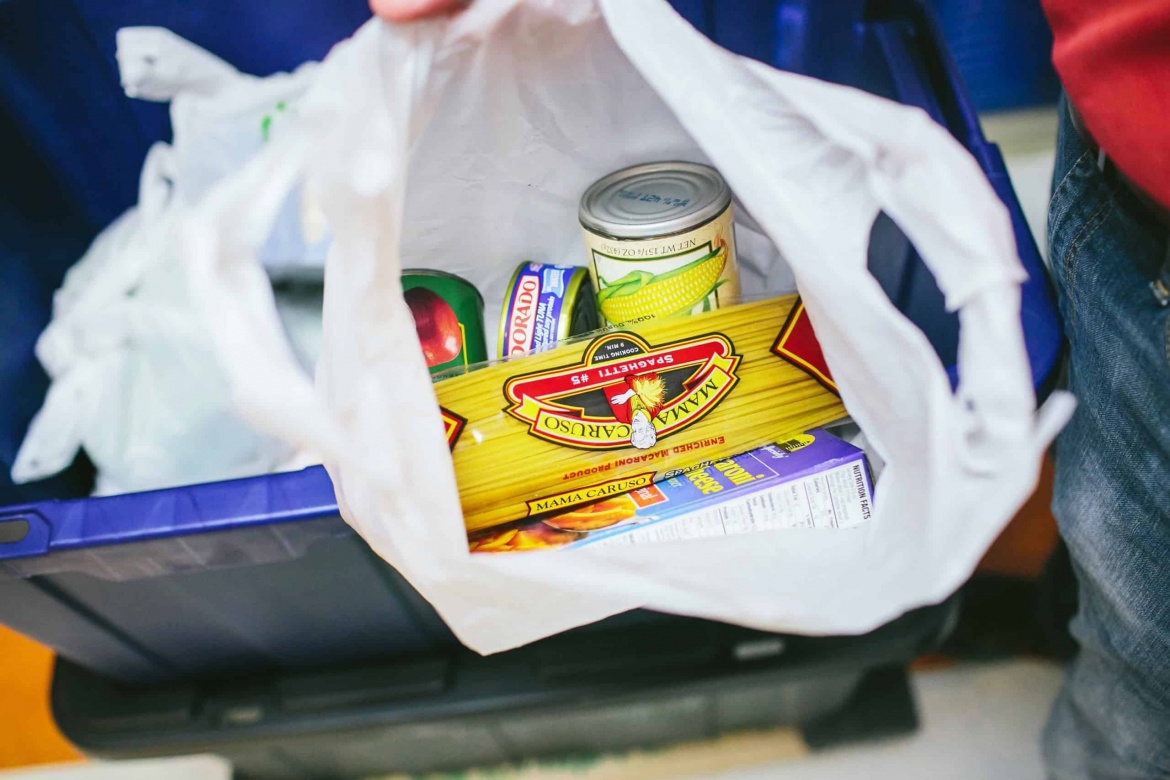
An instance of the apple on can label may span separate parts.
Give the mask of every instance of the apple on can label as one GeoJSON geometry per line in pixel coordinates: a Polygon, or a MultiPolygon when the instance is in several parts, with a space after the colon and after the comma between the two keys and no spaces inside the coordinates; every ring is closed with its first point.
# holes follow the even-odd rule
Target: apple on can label
{"type": "Polygon", "coordinates": [[[414,319],[417,333],[426,363],[432,374],[460,367],[464,368],[487,359],[483,322],[483,300],[478,291],[470,283],[455,275],[430,269],[411,269],[403,272],[402,281],[404,297],[414,319]]]}
{"type": "Polygon", "coordinates": [[[404,291],[404,296],[414,318],[416,329],[428,368],[432,368],[451,361],[458,357],[463,347],[463,339],[458,319],[450,305],[436,293],[426,288],[419,287],[404,291]]]}

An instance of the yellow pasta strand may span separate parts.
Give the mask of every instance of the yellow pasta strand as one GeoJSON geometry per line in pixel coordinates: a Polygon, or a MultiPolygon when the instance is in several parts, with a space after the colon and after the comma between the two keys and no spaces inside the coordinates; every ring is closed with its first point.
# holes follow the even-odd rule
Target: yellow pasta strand
{"type": "Polygon", "coordinates": [[[662,477],[666,472],[733,455],[842,418],[846,413],[838,398],[800,369],[770,352],[796,299],[790,296],[734,306],[695,316],[652,320],[567,344],[550,351],[497,364],[437,383],[434,389],[450,428],[458,437],[452,453],[467,529],[474,531],[618,495],[662,477]]]}

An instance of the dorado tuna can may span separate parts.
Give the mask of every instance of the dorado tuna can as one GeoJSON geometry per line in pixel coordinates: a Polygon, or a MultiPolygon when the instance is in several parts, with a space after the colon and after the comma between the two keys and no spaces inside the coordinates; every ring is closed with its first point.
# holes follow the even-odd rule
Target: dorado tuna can
{"type": "Polygon", "coordinates": [[[616,325],[669,315],[709,311],[737,298],[739,291],[730,190],[718,172],[709,166],[685,162],[661,162],[635,166],[612,173],[593,184],[583,195],[578,213],[589,255],[601,314],[606,321],[616,325]]]}
{"type": "Polygon", "coordinates": [[[563,266],[525,262],[518,267],[506,289],[499,330],[498,357],[506,357],[549,349],[559,341],[597,329],[599,325],[596,300],[587,268],[572,266],[563,266]]]}
{"type": "Polygon", "coordinates": [[[429,269],[409,269],[404,271],[401,279],[405,298],[414,319],[417,333],[427,365],[432,374],[485,361],[487,357],[483,320],[484,303],[481,295],[469,282],[453,274],[429,269]]]}

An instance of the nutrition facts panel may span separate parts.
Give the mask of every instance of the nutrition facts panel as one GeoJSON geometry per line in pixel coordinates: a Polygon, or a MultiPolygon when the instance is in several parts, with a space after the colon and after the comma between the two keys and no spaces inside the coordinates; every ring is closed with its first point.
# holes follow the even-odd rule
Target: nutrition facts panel
{"type": "Polygon", "coordinates": [[[871,511],[869,481],[862,461],[857,460],[825,471],[712,507],[627,530],[623,534],[597,541],[603,545],[624,545],[747,534],[752,532],[792,528],[849,528],[865,523],[871,511]]]}

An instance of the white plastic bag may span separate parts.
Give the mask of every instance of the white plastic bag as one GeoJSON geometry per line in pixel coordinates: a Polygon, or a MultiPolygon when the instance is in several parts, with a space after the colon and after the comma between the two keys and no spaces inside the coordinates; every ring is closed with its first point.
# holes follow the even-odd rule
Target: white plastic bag
{"type": "MultiPolygon", "coordinates": [[[[100,234],[54,296],[53,319],[38,341],[36,354],[53,381],[43,406],[32,422],[12,469],[14,482],[40,479],[67,467],[83,446],[97,469],[95,494],[113,494],[254,475],[278,469],[294,455],[290,445],[257,431],[233,413],[227,383],[202,320],[189,295],[189,278],[178,258],[176,220],[183,204],[197,202],[221,177],[237,169],[263,145],[262,122],[280,104],[288,107],[279,130],[290,123],[293,102],[310,84],[315,64],[264,79],[243,75],[205,51],[162,28],[125,28],[118,33],[118,62],[128,96],[172,101],[173,144],[158,143],[149,151],[140,179],[139,202],[100,234]]],[[[266,251],[282,267],[320,267],[325,250],[303,242],[294,201],[289,201],[266,251]]],[[[303,342],[312,344],[312,310],[301,306],[295,331],[303,342]]]]}
{"type": "MultiPolygon", "coordinates": [[[[235,171],[266,144],[296,122],[297,103],[314,80],[318,63],[307,62],[292,73],[277,73],[263,78],[241,73],[222,60],[162,27],[127,27],[117,32],[117,56],[123,88],[128,97],[169,103],[173,134],[173,196],[179,204],[196,204],[222,177],[235,171]]],[[[272,276],[319,277],[328,243],[316,216],[317,205],[303,198],[299,189],[291,192],[263,249],[261,258],[272,276]]]]}
{"type": "Polygon", "coordinates": [[[170,149],[161,143],[152,149],[143,172],[140,203],[107,228],[70,272],[54,300],[53,320],[37,342],[36,353],[52,380],[45,403],[32,422],[11,471],[15,482],[40,479],[67,467],[82,446],[97,469],[96,494],[112,494],[253,475],[272,470],[291,456],[290,446],[253,429],[232,411],[228,383],[215,357],[209,335],[189,295],[189,280],[176,256],[175,210],[167,205],[168,187],[162,172],[168,165],[170,149]]]}
{"type": "MultiPolygon", "coordinates": [[[[1021,269],[1006,212],[973,159],[925,114],[860,92],[781,72],[717,48],[659,0],[480,0],[454,18],[396,28],[374,20],[329,55],[303,104],[300,124],[209,197],[185,225],[190,270],[230,375],[239,409],[259,426],[324,452],[343,516],[426,597],[465,643],[481,652],[498,651],[636,607],[808,633],[864,631],[916,606],[939,601],[957,587],[1035,484],[1041,453],[1071,412],[1072,399],[1058,393],[1037,418],[1019,317],[1021,269]],[[495,301],[515,264],[526,259],[586,264],[575,215],[580,194],[595,178],[630,163],[672,158],[713,163],[739,198],[741,222],[758,225],[791,266],[846,404],[886,465],[876,491],[876,518],[860,532],[793,531],[625,548],[469,557],[440,417],[398,279],[402,267],[425,266],[459,273],[495,301]],[[334,241],[326,266],[324,347],[315,389],[297,368],[281,334],[256,255],[288,189],[303,177],[320,193],[334,241]],[[961,320],[960,390],[953,395],[944,369],[923,333],[898,312],[866,269],[867,234],[883,208],[914,241],[961,320]]],[[[500,463],[500,479],[524,478],[500,463]]]]}

